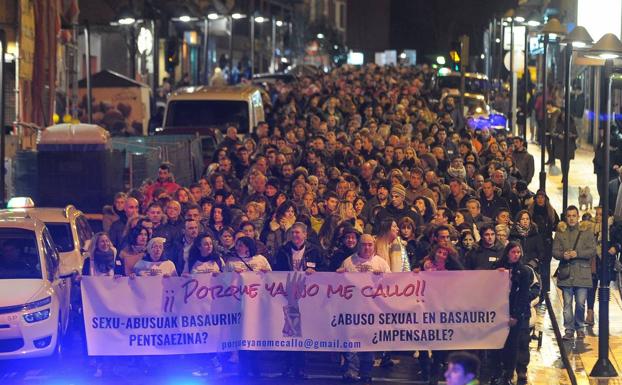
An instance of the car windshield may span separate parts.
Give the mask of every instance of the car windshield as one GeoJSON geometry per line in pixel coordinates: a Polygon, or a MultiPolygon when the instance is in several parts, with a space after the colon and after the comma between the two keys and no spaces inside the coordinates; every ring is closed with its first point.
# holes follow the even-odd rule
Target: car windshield
{"type": "Polygon", "coordinates": [[[59,252],[70,252],[74,250],[74,242],[71,230],[69,223],[46,223],[46,226],[51,234],[59,252]]]}
{"type": "Polygon", "coordinates": [[[39,254],[36,241],[35,233],[30,230],[4,228],[0,230],[0,279],[41,279],[42,275],[39,254]]]}
{"type": "Polygon", "coordinates": [[[166,127],[217,127],[225,130],[227,125],[234,124],[238,126],[238,132],[243,133],[248,132],[249,120],[249,107],[247,102],[241,101],[201,100],[184,100],[170,102],[168,106],[166,121],[166,127]]]}

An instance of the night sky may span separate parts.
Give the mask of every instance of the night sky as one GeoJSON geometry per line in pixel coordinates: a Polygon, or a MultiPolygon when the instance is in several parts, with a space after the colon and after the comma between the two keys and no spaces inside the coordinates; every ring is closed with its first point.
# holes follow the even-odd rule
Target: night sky
{"type": "Polygon", "coordinates": [[[516,7],[517,0],[391,0],[391,29],[390,34],[391,46],[397,49],[413,48],[417,49],[419,55],[431,55],[441,52],[445,52],[449,49],[451,41],[456,39],[460,34],[468,34],[471,38],[471,54],[482,51],[482,34],[493,15],[504,13],[507,9],[516,7]]]}

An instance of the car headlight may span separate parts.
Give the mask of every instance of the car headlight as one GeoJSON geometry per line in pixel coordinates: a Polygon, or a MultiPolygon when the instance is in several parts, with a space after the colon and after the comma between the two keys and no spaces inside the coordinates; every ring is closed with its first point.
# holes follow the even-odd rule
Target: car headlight
{"type": "Polygon", "coordinates": [[[52,299],[51,296],[49,296],[39,300],[28,303],[27,302],[24,306],[24,310],[26,310],[38,308],[50,304],[52,299]]]}
{"type": "Polygon", "coordinates": [[[30,313],[23,315],[24,320],[28,323],[32,323],[42,321],[48,319],[50,315],[50,309],[46,309],[38,311],[31,313],[30,313]]]}

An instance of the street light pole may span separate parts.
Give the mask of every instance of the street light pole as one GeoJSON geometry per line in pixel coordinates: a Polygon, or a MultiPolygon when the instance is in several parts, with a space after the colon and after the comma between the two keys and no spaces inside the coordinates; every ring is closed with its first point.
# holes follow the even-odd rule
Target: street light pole
{"type": "Polygon", "coordinates": [[[203,75],[203,84],[209,85],[210,75],[210,65],[209,54],[209,27],[210,21],[208,17],[203,17],[203,54],[204,58],[203,75]]]}
{"type": "Polygon", "coordinates": [[[543,71],[542,76],[543,85],[542,102],[543,116],[542,125],[540,128],[539,138],[541,149],[541,161],[539,179],[539,189],[545,191],[546,187],[545,155],[546,149],[546,145],[547,117],[546,104],[548,99],[547,72],[547,56],[549,33],[544,33],[543,52],[543,60],[542,67],[543,71]]]}
{"type": "Polygon", "coordinates": [[[572,50],[573,52],[572,42],[567,42],[565,49],[566,58],[565,63],[566,63],[565,82],[565,98],[564,121],[563,159],[562,160],[562,183],[563,181],[562,192],[563,197],[562,212],[565,213],[568,206],[569,168],[570,159],[569,154],[570,140],[569,142],[570,128],[570,92],[571,80],[572,50]]]}
{"type": "Polygon", "coordinates": [[[91,76],[90,53],[91,53],[90,46],[90,27],[88,21],[86,21],[84,30],[85,40],[85,52],[86,58],[85,62],[86,80],[86,87],[87,109],[87,113],[88,123],[92,125],[92,95],[91,76]]]}
{"type": "Polygon", "coordinates": [[[0,131],[0,159],[2,163],[0,166],[0,205],[4,206],[6,200],[5,171],[4,165],[6,156],[5,149],[5,106],[6,102],[5,97],[5,86],[6,80],[5,75],[5,61],[4,59],[6,51],[6,35],[4,30],[0,28],[0,131]]]}
{"type": "Polygon", "coordinates": [[[514,129],[516,121],[516,108],[514,95],[516,94],[514,78],[515,74],[514,69],[514,17],[512,17],[510,21],[510,71],[510,92],[509,96],[510,100],[510,115],[509,126],[513,135],[514,133],[514,129]]]}
{"type": "MultiPolygon", "coordinates": [[[[598,359],[589,376],[598,377],[614,377],[618,375],[609,358],[609,319],[610,281],[609,261],[611,257],[609,253],[609,191],[608,186],[610,175],[610,143],[612,115],[612,85],[614,77],[613,70],[613,59],[622,55],[622,43],[615,34],[607,33],[590,49],[590,54],[594,54],[606,61],[601,73],[603,93],[607,99],[606,119],[603,138],[604,175],[602,181],[603,196],[601,202],[603,213],[601,227],[601,267],[599,281],[599,334],[598,359]]],[[[603,109],[604,104],[601,97],[599,112],[603,109]]],[[[618,79],[622,78],[618,74],[618,79]]]]}
{"type": "Polygon", "coordinates": [[[250,18],[249,17],[250,23],[251,46],[250,67],[250,71],[251,79],[254,74],[255,58],[255,18],[252,14],[250,18]]]}
{"type": "Polygon", "coordinates": [[[563,156],[562,162],[563,204],[563,213],[568,206],[568,200],[569,170],[570,158],[569,154],[570,148],[570,120],[572,119],[570,111],[570,97],[571,85],[572,63],[574,45],[583,46],[594,43],[592,38],[584,27],[580,26],[576,26],[562,41],[566,43],[565,52],[565,74],[564,127],[563,156]]]}
{"type": "Polygon", "coordinates": [[[524,67],[523,74],[524,90],[523,111],[525,118],[525,123],[523,127],[522,137],[526,144],[527,138],[527,109],[529,93],[529,76],[530,76],[528,68],[529,56],[529,26],[525,22],[524,48],[524,67]]]}
{"type": "Polygon", "coordinates": [[[602,201],[601,246],[601,267],[598,292],[599,304],[598,343],[598,359],[590,374],[593,377],[616,377],[617,373],[609,358],[609,312],[610,290],[609,261],[610,257],[609,252],[609,225],[608,221],[609,203],[609,197],[608,184],[610,176],[610,149],[611,121],[612,105],[613,59],[606,59],[603,71],[603,81],[607,86],[607,115],[603,138],[604,152],[604,177],[602,178],[604,197],[602,201]]]}

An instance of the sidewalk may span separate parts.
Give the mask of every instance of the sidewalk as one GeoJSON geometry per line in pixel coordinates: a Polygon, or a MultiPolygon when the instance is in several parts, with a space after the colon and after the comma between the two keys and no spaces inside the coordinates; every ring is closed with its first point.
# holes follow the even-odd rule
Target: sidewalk
{"type": "MultiPolygon", "coordinates": [[[[548,315],[545,311],[539,311],[536,322],[538,330],[543,331],[543,341],[541,350],[536,350],[536,341],[532,343],[531,362],[529,368],[529,384],[570,384],[570,380],[563,365],[553,330],[548,315]]],[[[622,377],[611,379],[595,379],[588,376],[598,358],[598,300],[595,307],[596,325],[588,330],[588,335],[584,341],[564,342],[574,372],[580,385],[606,385],[622,384],[622,377]]],[[[569,172],[569,204],[578,206],[578,186],[589,186],[593,197],[594,207],[598,204],[599,199],[596,184],[596,176],[593,172],[593,161],[594,154],[592,149],[585,147],[576,151],[575,159],[571,162],[569,172]]],[[[622,299],[614,281],[611,288],[610,315],[609,321],[610,329],[610,358],[619,375],[622,375],[622,299]]],[[[550,175],[550,167],[546,166],[547,178],[546,191],[554,208],[560,213],[562,205],[562,195],[561,172],[557,175],[550,175]]],[[[536,191],[539,186],[538,174],[540,169],[540,147],[530,143],[528,149],[535,159],[536,174],[529,187],[532,191],[536,191]]],[[[559,324],[563,324],[561,292],[556,289],[550,292],[551,301],[559,324]]],[[[558,160],[557,168],[560,172],[560,165],[558,160]]],[[[556,271],[554,266],[550,271],[556,271]]]]}

